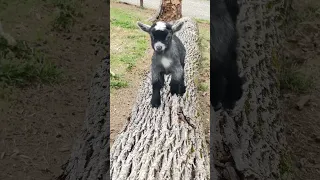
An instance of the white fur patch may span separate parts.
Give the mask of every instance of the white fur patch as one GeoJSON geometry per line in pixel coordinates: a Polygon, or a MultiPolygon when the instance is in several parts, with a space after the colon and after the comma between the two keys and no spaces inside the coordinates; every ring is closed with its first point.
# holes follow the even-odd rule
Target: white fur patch
{"type": "Polygon", "coordinates": [[[156,42],[154,45],[154,49],[156,49],[157,46],[161,46],[163,51],[166,47],[165,44],[164,44],[160,42],[156,42]]]}
{"type": "Polygon", "coordinates": [[[154,26],[155,30],[157,30],[164,31],[166,28],[166,23],[161,21],[159,21],[158,23],[157,21],[155,28],[154,26]]]}
{"type": "Polygon", "coordinates": [[[166,69],[171,66],[172,60],[168,58],[164,57],[161,59],[161,62],[165,69],[166,69]]]}

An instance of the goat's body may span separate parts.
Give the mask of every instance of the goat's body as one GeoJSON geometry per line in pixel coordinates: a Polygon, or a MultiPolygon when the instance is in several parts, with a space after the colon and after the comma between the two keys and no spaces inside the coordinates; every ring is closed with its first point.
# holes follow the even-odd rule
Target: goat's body
{"type": "Polygon", "coordinates": [[[239,13],[240,9],[239,8],[239,4],[238,6],[237,0],[225,0],[225,3],[228,11],[231,17],[231,18],[235,24],[237,21],[237,17],[239,13]]]}
{"type": "Polygon", "coordinates": [[[152,66],[155,66],[155,68],[160,69],[162,69],[162,73],[167,74],[173,73],[176,69],[177,68],[180,66],[183,68],[184,68],[184,63],[186,51],[182,43],[179,38],[174,35],[172,40],[172,44],[169,48],[169,49],[160,54],[160,53],[153,52],[152,62],[152,66]]]}
{"type": "Polygon", "coordinates": [[[210,95],[211,103],[215,110],[220,109],[222,105],[224,108],[231,109],[234,107],[234,103],[241,98],[242,94],[242,79],[238,76],[237,57],[237,35],[236,24],[237,16],[239,12],[239,8],[236,0],[215,0],[211,2],[211,24],[210,22],[211,34],[210,46],[211,50],[210,57],[211,58],[210,77],[211,81],[210,86],[211,91],[210,95]]]}
{"type": "Polygon", "coordinates": [[[165,51],[161,53],[154,52],[152,59],[152,75],[153,93],[151,103],[153,107],[157,107],[161,104],[160,99],[160,91],[164,84],[164,74],[171,74],[170,90],[172,94],[177,94],[181,95],[184,94],[186,88],[184,84],[184,63],[185,59],[186,51],[182,43],[179,38],[173,35],[171,46],[165,51]]]}
{"type": "Polygon", "coordinates": [[[178,23],[174,25],[160,21],[151,26],[138,22],[140,29],[150,34],[151,40],[151,45],[154,50],[154,53],[152,57],[151,74],[152,72],[152,88],[153,90],[152,94],[151,103],[152,107],[159,107],[161,103],[160,91],[164,84],[164,74],[171,74],[171,78],[170,87],[171,94],[183,95],[186,91],[186,87],[184,83],[184,63],[186,52],[185,48],[183,44],[180,39],[174,34],[182,28],[183,22],[178,23]]]}

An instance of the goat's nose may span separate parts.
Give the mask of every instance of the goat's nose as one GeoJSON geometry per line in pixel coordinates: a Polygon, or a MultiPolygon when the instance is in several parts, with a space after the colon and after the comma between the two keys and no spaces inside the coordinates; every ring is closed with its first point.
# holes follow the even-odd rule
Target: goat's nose
{"type": "Polygon", "coordinates": [[[162,46],[156,46],[156,50],[158,51],[162,50],[162,46]]]}

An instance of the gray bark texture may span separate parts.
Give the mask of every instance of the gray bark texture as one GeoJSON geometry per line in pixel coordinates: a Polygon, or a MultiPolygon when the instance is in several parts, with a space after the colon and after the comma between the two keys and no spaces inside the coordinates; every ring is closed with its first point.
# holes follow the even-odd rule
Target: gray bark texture
{"type": "Polygon", "coordinates": [[[110,62],[109,58],[103,60],[100,66],[94,76],[91,84],[89,100],[89,104],[85,120],[85,123],[78,139],[73,148],[71,156],[67,163],[63,167],[63,173],[57,178],[60,180],[105,180],[109,179],[110,159],[109,161],[110,145],[110,110],[109,112],[110,107],[109,83],[109,72],[110,62]]]}
{"type": "Polygon", "coordinates": [[[211,179],[229,179],[236,180],[244,179],[248,180],[255,179],[263,180],[272,179],[281,179],[282,174],[281,169],[282,164],[281,155],[285,142],[283,134],[283,123],[279,116],[279,102],[278,98],[280,91],[278,77],[279,73],[277,70],[279,48],[281,47],[282,39],[282,33],[279,29],[284,20],[282,16],[285,9],[285,5],[284,0],[244,0],[239,1],[240,7],[240,13],[238,19],[239,45],[239,58],[240,70],[246,79],[244,86],[244,95],[237,103],[235,109],[231,112],[227,112],[222,110],[215,113],[212,110],[211,131],[211,151],[213,158],[211,162],[216,166],[210,171],[215,171],[215,177],[211,179]]]}
{"type": "Polygon", "coordinates": [[[152,91],[151,78],[150,72],[141,85],[137,98],[130,117],[125,125],[124,129],[119,133],[111,149],[110,160],[111,160],[110,173],[112,180],[160,180],[164,179],[177,180],[188,180],[192,179],[199,180],[209,180],[210,164],[207,144],[205,140],[205,136],[200,119],[197,114],[197,89],[194,80],[197,75],[198,63],[201,57],[201,53],[199,47],[199,34],[197,24],[189,18],[185,17],[177,21],[184,21],[184,25],[177,35],[185,46],[186,50],[185,79],[187,87],[186,93],[182,97],[172,96],[169,90],[170,76],[165,76],[165,85],[161,92],[161,104],[159,108],[152,108],[150,104],[152,91]]]}

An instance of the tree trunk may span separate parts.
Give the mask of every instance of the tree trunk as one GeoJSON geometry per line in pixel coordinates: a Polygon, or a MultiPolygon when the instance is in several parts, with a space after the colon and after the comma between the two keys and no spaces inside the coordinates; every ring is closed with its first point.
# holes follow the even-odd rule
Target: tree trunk
{"type": "Polygon", "coordinates": [[[109,105],[110,96],[108,92],[109,90],[109,75],[110,60],[108,59],[103,60],[100,67],[94,76],[91,86],[91,90],[89,100],[89,106],[87,110],[85,125],[78,140],[75,145],[72,152],[71,157],[63,167],[63,173],[57,178],[60,180],[92,180],[90,179],[99,180],[104,180],[109,179],[110,159],[109,161],[110,143],[110,122],[109,105]]]}
{"type": "Polygon", "coordinates": [[[246,82],[244,86],[244,94],[240,101],[232,112],[227,112],[221,111],[213,114],[212,118],[211,150],[214,158],[214,162],[218,175],[215,179],[279,179],[285,175],[282,152],[285,141],[283,134],[283,123],[279,116],[279,86],[277,65],[279,64],[278,55],[282,39],[282,34],[278,27],[283,23],[282,14],[284,6],[284,0],[275,1],[267,0],[260,0],[256,1],[246,0],[242,0],[240,6],[241,8],[238,20],[239,42],[239,59],[241,62],[240,68],[246,78],[246,82]]]}
{"type": "Polygon", "coordinates": [[[167,22],[177,20],[181,18],[182,18],[182,0],[162,0],[162,2],[156,14],[148,20],[153,22],[156,21],[163,21],[167,22]]]}
{"type": "Polygon", "coordinates": [[[185,46],[186,50],[186,55],[185,74],[187,89],[183,97],[171,96],[169,89],[169,76],[165,77],[165,85],[161,93],[161,106],[157,109],[151,107],[150,102],[152,92],[151,77],[150,72],[143,82],[131,114],[131,118],[127,122],[124,128],[117,137],[111,149],[110,160],[111,158],[111,176],[113,180],[166,179],[188,179],[209,180],[209,161],[208,148],[201,122],[197,114],[197,90],[193,80],[197,74],[198,65],[201,55],[198,45],[199,41],[198,31],[196,23],[189,18],[183,18],[178,21],[184,21],[183,27],[177,34],[185,46]]]}
{"type": "Polygon", "coordinates": [[[143,0],[140,0],[140,7],[143,8],[143,0]]]}

